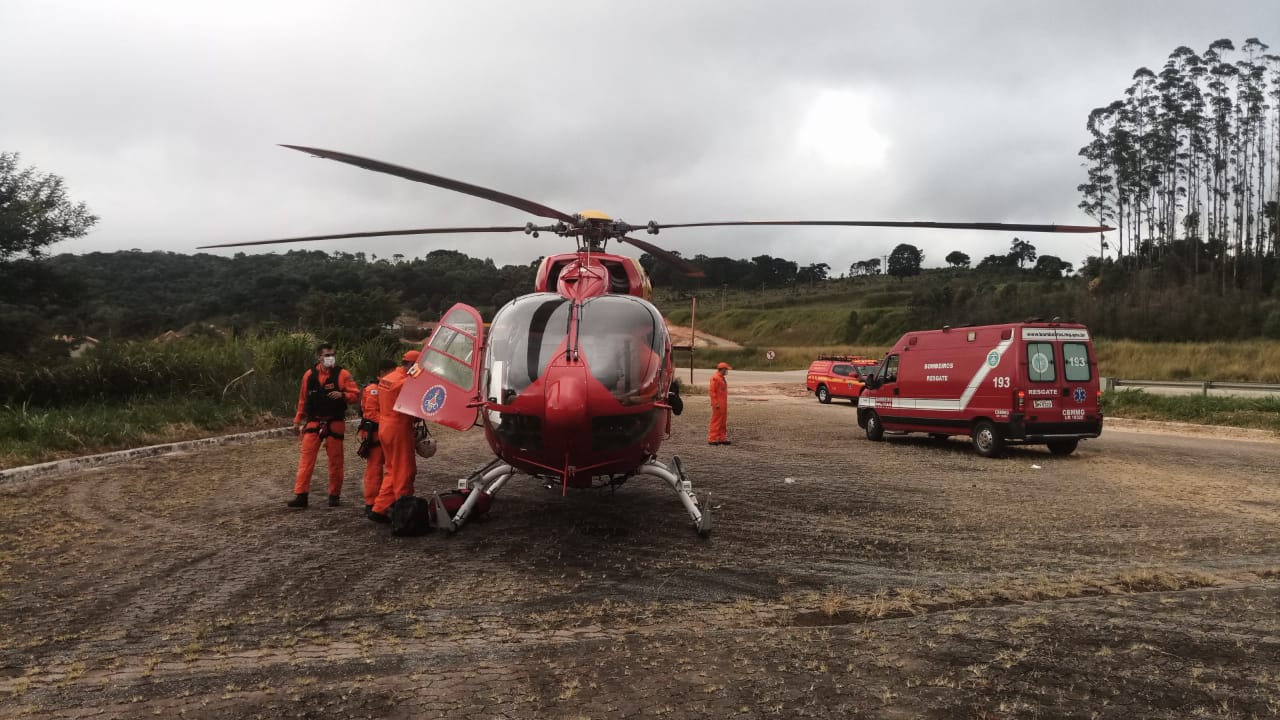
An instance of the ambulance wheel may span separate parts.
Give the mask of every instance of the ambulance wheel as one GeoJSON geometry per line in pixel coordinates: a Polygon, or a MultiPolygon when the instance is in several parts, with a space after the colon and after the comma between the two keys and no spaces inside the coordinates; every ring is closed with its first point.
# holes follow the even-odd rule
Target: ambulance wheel
{"type": "Polygon", "coordinates": [[[999,456],[1004,448],[1004,440],[995,424],[990,421],[984,420],[975,425],[972,432],[972,441],[976,451],[981,456],[990,458],[999,456]]]}
{"type": "Polygon", "coordinates": [[[865,429],[868,440],[873,441],[882,441],[884,434],[884,428],[876,412],[872,411],[867,415],[866,420],[865,429]]]}
{"type": "Polygon", "coordinates": [[[1077,448],[1079,441],[1078,439],[1066,439],[1062,440],[1049,441],[1047,445],[1050,452],[1055,455],[1071,455],[1077,448]]]}
{"type": "Polygon", "coordinates": [[[828,388],[824,385],[819,385],[816,391],[817,398],[820,403],[827,404],[831,402],[831,397],[828,388]]]}

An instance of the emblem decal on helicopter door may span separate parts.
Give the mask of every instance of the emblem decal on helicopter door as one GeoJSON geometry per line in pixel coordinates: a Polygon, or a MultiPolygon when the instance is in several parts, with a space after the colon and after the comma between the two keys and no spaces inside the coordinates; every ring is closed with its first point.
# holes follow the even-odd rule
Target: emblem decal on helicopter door
{"type": "Polygon", "coordinates": [[[441,385],[434,385],[423,395],[422,402],[422,408],[424,413],[429,416],[433,415],[441,409],[444,405],[446,397],[446,389],[441,385]]]}

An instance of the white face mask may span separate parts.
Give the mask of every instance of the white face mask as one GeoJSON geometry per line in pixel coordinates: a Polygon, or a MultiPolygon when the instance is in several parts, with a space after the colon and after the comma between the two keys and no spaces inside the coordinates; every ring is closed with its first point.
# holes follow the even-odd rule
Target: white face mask
{"type": "Polygon", "coordinates": [[[336,356],[326,356],[321,359],[322,367],[328,368],[333,368],[336,364],[336,356]]]}

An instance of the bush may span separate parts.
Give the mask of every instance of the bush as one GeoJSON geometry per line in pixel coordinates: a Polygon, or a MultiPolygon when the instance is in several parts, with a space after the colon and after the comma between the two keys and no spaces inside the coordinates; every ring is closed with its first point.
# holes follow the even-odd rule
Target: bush
{"type": "Polygon", "coordinates": [[[859,336],[862,332],[862,328],[860,324],[858,312],[855,310],[851,310],[846,321],[844,336],[844,342],[849,343],[857,341],[859,336]]]}
{"type": "Polygon", "coordinates": [[[1280,339],[1280,307],[1270,311],[1263,323],[1261,330],[1261,334],[1265,337],[1271,339],[1280,339]]]}
{"type": "Polygon", "coordinates": [[[274,407],[279,405],[282,388],[292,387],[295,398],[300,375],[315,362],[316,338],[303,334],[283,334],[236,339],[213,336],[175,340],[167,343],[139,342],[105,342],[78,358],[60,358],[37,363],[8,360],[0,362],[0,404],[39,407],[54,407],[92,402],[118,404],[140,397],[172,396],[201,397],[222,401],[233,392],[238,401],[260,406],[262,402],[274,407]]]}
{"type": "Polygon", "coordinates": [[[912,326],[911,319],[911,314],[909,310],[887,310],[878,316],[870,328],[864,330],[860,337],[860,341],[875,345],[889,345],[895,342],[904,334],[913,329],[919,329],[912,326]]]}

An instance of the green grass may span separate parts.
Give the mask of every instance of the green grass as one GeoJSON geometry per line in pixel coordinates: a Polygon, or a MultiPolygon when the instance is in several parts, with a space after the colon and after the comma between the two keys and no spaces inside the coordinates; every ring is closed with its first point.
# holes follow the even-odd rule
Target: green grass
{"type": "MultiPolygon", "coordinates": [[[[882,358],[888,348],[872,346],[836,345],[837,346],[763,347],[744,347],[740,349],[710,348],[698,348],[694,355],[694,367],[706,369],[714,368],[719,362],[727,362],[737,370],[805,370],[821,354],[853,355],[874,358],[882,358]],[[773,361],[768,360],[766,354],[770,349],[776,353],[773,361]]],[[[677,352],[674,357],[677,368],[688,368],[688,353],[677,352]]]]}
{"type": "Polygon", "coordinates": [[[1182,422],[1259,429],[1280,432],[1280,398],[1209,397],[1198,395],[1175,396],[1150,394],[1138,389],[1104,393],[1102,401],[1105,416],[1111,417],[1182,422]]]}
{"type": "Polygon", "coordinates": [[[205,397],[141,397],[120,405],[89,404],[48,409],[0,406],[0,469],[76,456],[210,436],[225,432],[237,432],[285,425],[291,418],[293,406],[287,403],[276,403],[276,412],[235,402],[222,402],[205,397]]]}

